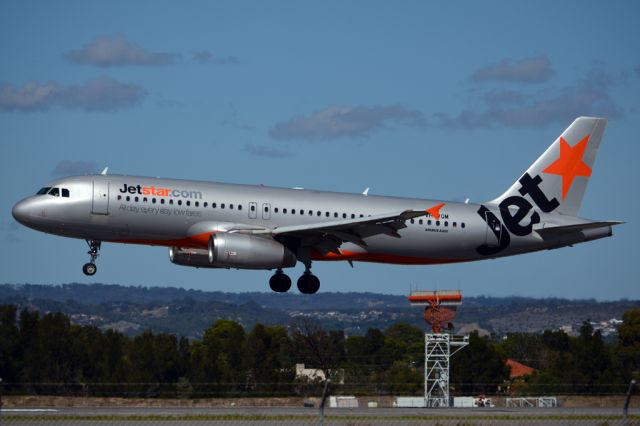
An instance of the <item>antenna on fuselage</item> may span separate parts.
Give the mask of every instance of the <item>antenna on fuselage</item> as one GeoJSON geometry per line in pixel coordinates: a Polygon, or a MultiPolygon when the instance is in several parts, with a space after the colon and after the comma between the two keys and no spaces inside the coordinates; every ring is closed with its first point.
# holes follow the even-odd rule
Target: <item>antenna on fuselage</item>
{"type": "Polygon", "coordinates": [[[362,195],[367,196],[368,196],[368,193],[370,188],[368,186],[362,193],[362,195]]]}
{"type": "Polygon", "coordinates": [[[106,176],[108,172],[109,167],[107,167],[109,166],[105,167],[101,173],[99,174],[104,175],[106,176]]]}

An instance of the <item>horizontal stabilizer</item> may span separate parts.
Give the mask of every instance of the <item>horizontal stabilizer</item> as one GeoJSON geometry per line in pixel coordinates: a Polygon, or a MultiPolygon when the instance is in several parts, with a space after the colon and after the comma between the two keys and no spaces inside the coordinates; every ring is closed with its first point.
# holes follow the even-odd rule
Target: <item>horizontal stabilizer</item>
{"type": "Polygon", "coordinates": [[[589,222],[585,223],[568,225],[560,226],[555,226],[536,229],[536,231],[540,236],[544,238],[556,236],[578,232],[589,229],[593,229],[613,226],[616,225],[623,224],[626,222],[618,221],[602,221],[600,222],[589,222]]]}

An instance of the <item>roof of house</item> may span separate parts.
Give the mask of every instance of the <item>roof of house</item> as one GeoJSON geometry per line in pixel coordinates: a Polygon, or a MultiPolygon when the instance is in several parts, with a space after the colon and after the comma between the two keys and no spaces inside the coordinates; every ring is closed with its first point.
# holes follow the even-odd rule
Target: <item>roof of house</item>
{"type": "Polygon", "coordinates": [[[536,370],[531,367],[525,365],[512,359],[506,359],[506,364],[511,368],[510,377],[511,379],[520,377],[530,375],[536,370]]]}

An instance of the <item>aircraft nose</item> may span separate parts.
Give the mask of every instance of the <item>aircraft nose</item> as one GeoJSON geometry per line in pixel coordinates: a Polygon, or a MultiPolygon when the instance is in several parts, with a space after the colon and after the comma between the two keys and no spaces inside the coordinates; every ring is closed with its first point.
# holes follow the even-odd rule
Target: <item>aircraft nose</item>
{"type": "Polygon", "coordinates": [[[14,205],[12,210],[12,214],[16,221],[20,222],[20,223],[24,224],[28,221],[30,214],[30,204],[29,200],[23,200],[14,205]]]}

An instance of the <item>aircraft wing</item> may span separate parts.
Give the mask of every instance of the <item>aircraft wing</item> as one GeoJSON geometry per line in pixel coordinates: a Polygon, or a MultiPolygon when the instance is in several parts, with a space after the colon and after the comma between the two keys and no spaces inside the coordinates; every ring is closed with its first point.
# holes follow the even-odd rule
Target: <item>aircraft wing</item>
{"type": "Polygon", "coordinates": [[[330,252],[339,253],[338,248],[343,243],[350,242],[366,249],[367,244],[363,239],[371,236],[383,234],[399,238],[398,230],[406,227],[405,221],[414,218],[426,215],[426,211],[407,210],[385,214],[373,215],[360,218],[348,219],[302,225],[284,226],[266,230],[253,231],[254,234],[269,234],[276,238],[281,237],[294,237],[299,239],[302,247],[312,247],[324,254],[330,252]]]}

